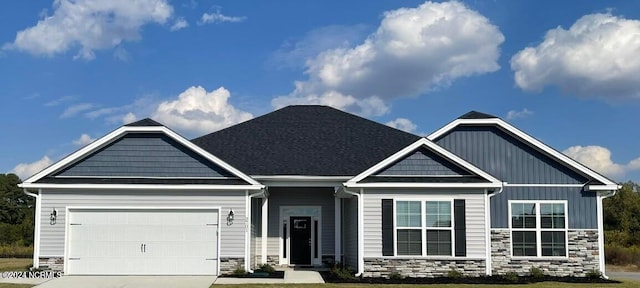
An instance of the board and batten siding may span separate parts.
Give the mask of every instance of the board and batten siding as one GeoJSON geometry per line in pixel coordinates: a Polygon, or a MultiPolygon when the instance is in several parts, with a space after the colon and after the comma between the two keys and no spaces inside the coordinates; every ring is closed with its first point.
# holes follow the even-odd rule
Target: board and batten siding
{"type": "Polygon", "coordinates": [[[220,245],[222,246],[220,257],[244,257],[245,245],[245,222],[246,218],[245,207],[245,191],[169,191],[163,192],[153,191],[85,190],[80,191],[43,189],[41,195],[40,242],[40,257],[62,257],[64,253],[64,248],[66,220],[66,207],[194,207],[220,207],[221,222],[219,226],[221,237],[220,245]],[[54,207],[57,211],[57,221],[55,225],[50,225],[49,216],[54,207]],[[227,225],[226,216],[231,208],[234,212],[235,219],[232,225],[227,225]]]}
{"type": "Polygon", "coordinates": [[[115,176],[138,177],[233,177],[231,173],[218,166],[162,133],[130,133],[102,148],[55,174],[55,176],[115,176]]]}
{"type": "Polygon", "coordinates": [[[442,157],[437,155],[433,152],[423,148],[416,151],[377,173],[373,175],[380,176],[422,176],[426,175],[433,176],[450,176],[469,175],[470,173],[461,168],[456,166],[449,161],[451,160],[446,160],[442,157]]]}
{"type": "Polygon", "coordinates": [[[441,199],[447,198],[454,199],[464,199],[466,208],[465,218],[466,224],[466,233],[467,257],[472,258],[486,258],[485,244],[486,240],[485,227],[485,221],[484,194],[482,190],[470,192],[469,191],[451,190],[446,191],[406,190],[402,191],[398,190],[366,189],[364,192],[364,207],[363,211],[364,233],[364,257],[382,257],[382,199],[414,199],[418,200],[441,199]]]}
{"type": "Polygon", "coordinates": [[[322,230],[322,255],[334,255],[335,240],[334,221],[335,216],[334,191],[334,187],[269,187],[268,214],[268,226],[267,255],[274,256],[278,256],[281,242],[280,227],[280,206],[321,206],[322,230]]]}
{"type": "Polygon", "coordinates": [[[343,239],[342,248],[342,252],[344,259],[344,264],[357,270],[358,260],[358,200],[354,197],[342,199],[342,223],[341,223],[343,239]]]}
{"type": "Polygon", "coordinates": [[[597,198],[596,193],[585,191],[580,187],[505,187],[502,193],[496,195],[491,198],[491,228],[509,228],[508,200],[567,200],[568,229],[598,229],[597,208],[597,198]]]}
{"type": "Polygon", "coordinates": [[[437,144],[450,151],[502,181],[515,184],[581,184],[586,183],[588,179],[564,166],[555,160],[517,139],[508,133],[495,126],[459,126],[435,140],[437,144]]]}

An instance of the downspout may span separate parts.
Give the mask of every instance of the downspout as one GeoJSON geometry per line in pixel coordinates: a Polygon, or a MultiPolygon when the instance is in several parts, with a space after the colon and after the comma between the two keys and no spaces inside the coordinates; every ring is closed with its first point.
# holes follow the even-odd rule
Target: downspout
{"type": "Polygon", "coordinates": [[[353,191],[348,191],[346,187],[343,189],[343,193],[357,197],[358,201],[358,246],[357,244],[358,250],[358,271],[354,276],[359,277],[363,274],[364,270],[364,257],[363,252],[364,248],[363,237],[363,201],[361,193],[363,192],[363,189],[360,189],[360,193],[352,192],[353,191]]]}
{"type": "MultiPolygon", "coordinates": [[[[603,199],[611,197],[616,194],[617,190],[609,191],[598,195],[597,206],[598,228],[598,246],[600,258],[599,263],[601,275],[605,280],[610,278],[606,275],[605,262],[604,243],[604,239],[603,206],[603,199]]],[[[618,185],[618,189],[622,188],[618,185]]]]}
{"type": "Polygon", "coordinates": [[[41,204],[40,196],[41,195],[29,192],[27,189],[23,189],[23,193],[27,195],[35,198],[36,202],[35,212],[34,219],[34,225],[33,258],[33,268],[39,268],[39,260],[40,226],[41,204]]]}
{"type": "Polygon", "coordinates": [[[251,255],[250,248],[251,250],[251,216],[252,218],[251,210],[252,198],[257,196],[261,196],[266,199],[267,195],[266,188],[264,187],[257,192],[250,195],[248,190],[246,190],[246,195],[247,199],[245,207],[246,211],[245,232],[245,270],[250,273],[254,273],[253,272],[250,261],[251,255]]]}
{"type": "Polygon", "coordinates": [[[488,195],[485,199],[485,227],[486,257],[486,266],[485,264],[486,269],[485,273],[488,277],[492,275],[492,265],[491,244],[492,246],[491,239],[491,213],[490,215],[491,206],[490,202],[491,198],[503,192],[505,186],[508,182],[503,182],[498,191],[488,195]]]}

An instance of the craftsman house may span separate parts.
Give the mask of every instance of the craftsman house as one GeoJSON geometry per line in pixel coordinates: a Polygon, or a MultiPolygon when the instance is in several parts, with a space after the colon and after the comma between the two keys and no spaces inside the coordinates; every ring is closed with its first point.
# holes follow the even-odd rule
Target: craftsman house
{"type": "Polygon", "coordinates": [[[386,276],[395,272],[408,276],[446,276],[452,268],[470,276],[501,274],[512,271],[522,274],[537,266],[549,274],[583,276],[591,270],[604,271],[602,199],[614,194],[619,186],[497,117],[476,112],[467,113],[425,138],[325,106],[289,106],[246,122],[191,140],[148,118],[123,126],[22,182],[25,193],[37,198],[34,267],[62,270],[69,275],[218,275],[242,267],[249,270],[263,263],[276,265],[319,266],[340,260],[362,276],[386,276]]]}

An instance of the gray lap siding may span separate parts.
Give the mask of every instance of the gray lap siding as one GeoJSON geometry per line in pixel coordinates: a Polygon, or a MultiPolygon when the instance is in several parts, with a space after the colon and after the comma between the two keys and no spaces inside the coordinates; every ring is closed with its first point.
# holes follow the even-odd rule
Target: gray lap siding
{"type": "Polygon", "coordinates": [[[132,190],[127,191],[113,190],[84,190],[80,191],[64,190],[49,190],[42,190],[41,196],[40,239],[39,254],[41,258],[64,257],[65,241],[66,213],[66,207],[181,207],[220,207],[221,221],[219,226],[220,232],[221,257],[244,257],[245,245],[245,224],[246,216],[245,191],[167,191],[163,192],[132,190]],[[236,217],[232,225],[226,225],[225,216],[232,208],[236,217]],[[54,208],[58,211],[56,225],[50,225],[49,216],[54,208]]]}

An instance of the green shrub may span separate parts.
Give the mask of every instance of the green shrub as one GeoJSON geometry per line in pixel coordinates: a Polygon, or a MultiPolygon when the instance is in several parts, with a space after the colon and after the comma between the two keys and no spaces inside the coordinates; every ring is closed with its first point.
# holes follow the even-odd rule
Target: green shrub
{"type": "Polygon", "coordinates": [[[331,271],[331,273],[337,278],[343,280],[351,280],[356,278],[354,272],[348,267],[339,262],[337,262],[332,266],[331,271]]]}
{"type": "Polygon", "coordinates": [[[531,267],[529,273],[531,277],[535,279],[539,279],[544,278],[545,274],[544,274],[543,270],[537,267],[531,267]]]}
{"type": "Polygon", "coordinates": [[[592,269],[586,274],[587,278],[593,279],[597,279],[602,277],[602,272],[596,269],[592,269]]]}
{"type": "Polygon", "coordinates": [[[516,283],[514,282],[518,282],[519,278],[519,275],[515,272],[507,272],[506,274],[502,275],[502,278],[509,282],[516,283]]]}
{"type": "Polygon", "coordinates": [[[404,279],[404,278],[399,272],[395,271],[393,272],[391,272],[388,276],[389,279],[398,280],[404,279]]]}
{"type": "Polygon", "coordinates": [[[607,264],[622,265],[635,265],[640,266],[640,250],[637,246],[625,247],[619,245],[613,244],[606,244],[605,247],[605,258],[607,264]]]}
{"type": "Polygon", "coordinates": [[[247,271],[243,268],[241,267],[237,267],[231,274],[231,276],[238,277],[246,276],[247,275],[247,271]]]}
{"type": "Polygon", "coordinates": [[[464,277],[463,273],[459,271],[454,268],[451,268],[450,272],[449,270],[447,276],[452,279],[459,279],[464,277]]]}
{"type": "Polygon", "coordinates": [[[265,263],[260,266],[259,267],[256,271],[259,271],[271,274],[275,272],[276,271],[274,267],[270,265],[265,263]]]}
{"type": "Polygon", "coordinates": [[[0,258],[31,258],[33,255],[33,246],[11,245],[0,245],[0,258]]]}

